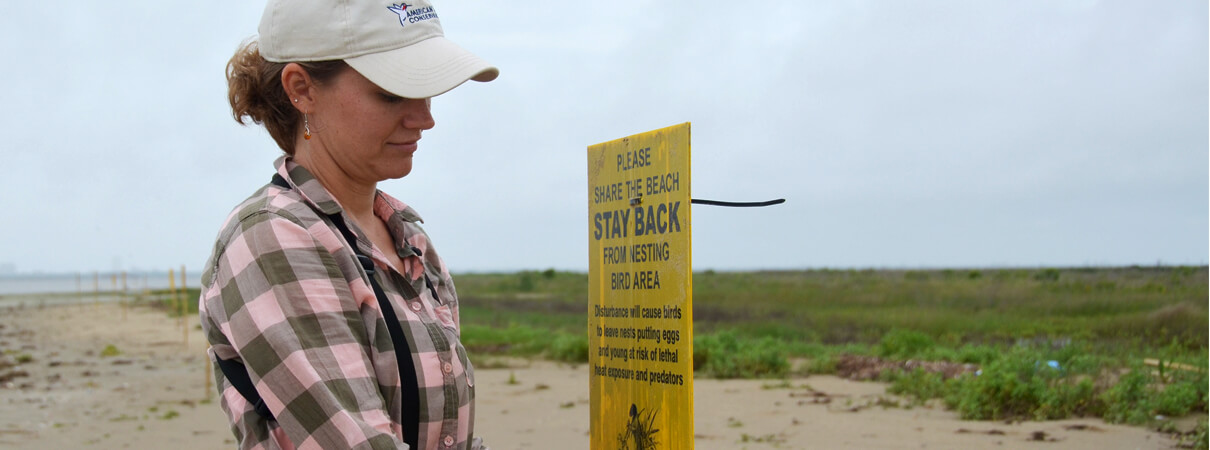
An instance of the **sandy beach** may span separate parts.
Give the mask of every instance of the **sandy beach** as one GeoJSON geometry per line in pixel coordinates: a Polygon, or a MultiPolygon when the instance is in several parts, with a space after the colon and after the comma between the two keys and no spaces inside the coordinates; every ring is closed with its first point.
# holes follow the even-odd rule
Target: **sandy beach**
{"type": "MultiPolygon", "coordinates": [[[[143,307],[125,308],[115,303],[42,306],[35,299],[20,306],[4,306],[0,313],[0,448],[42,449],[47,448],[172,448],[176,450],[234,448],[234,442],[208,381],[205,345],[195,317],[188,317],[187,331],[161,311],[143,307]]],[[[886,384],[850,381],[826,375],[787,380],[695,380],[696,449],[912,448],[947,449],[1011,448],[1113,449],[1171,449],[1176,443],[1166,435],[1138,427],[1107,424],[1099,419],[1007,423],[963,421],[941,408],[881,406],[896,399],[885,394],[886,384]]],[[[479,360],[477,431],[493,449],[576,449],[589,447],[588,368],[535,360],[479,360]]]]}

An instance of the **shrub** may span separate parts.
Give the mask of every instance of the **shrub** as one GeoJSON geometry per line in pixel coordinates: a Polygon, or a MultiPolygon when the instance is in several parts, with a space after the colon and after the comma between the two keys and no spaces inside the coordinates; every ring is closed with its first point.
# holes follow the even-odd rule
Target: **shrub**
{"type": "Polygon", "coordinates": [[[1096,387],[1091,379],[1086,378],[1074,383],[1069,379],[1063,379],[1053,383],[1043,394],[1040,399],[1040,403],[1032,414],[1035,419],[1044,420],[1056,420],[1076,416],[1093,416],[1100,415],[1104,409],[1104,404],[1096,394],[1096,387]]]}
{"type": "Polygon", "coordinates": [[[548,354],[551,359],[568,362],[579,363],[586,363],[589,358],[589,345],[587,336],[583,334],[559,334],[551,343],[548,354]]]}
{"type": "Polygon", "coordinates": [[[1002,350],[990,346],[980,345],[970,345],[962,347],[957,350],[955,362],[982,365],[986,364],[996,359],[1002,354],[1002,350]]]}
{"type": "Polygon", "coordinates": [[[901,395],[910,398],[913,404],[923,404],[929,399],[946,397],[949,392],[950,386],[940,373],[930,372],[918,368],[910,372],[898,372],[891,376],[891,384],[887,390],[890,394],[901,395]]]}
{"type": "Polygon", "coordinates": [[[1103,393],[1101,397],[1106,404],[1106,410],[1103,417],[1107,422],[1125,423],[1138,425],[1150,422],[1156,415],[1181,416],[1194,411],[1207,411],[1207,375],[1203,373],[1183,373],[1173,376],[1177,379],[1165,386],[1156,384],[1150,368],[1136,365],[1131,371],[1121,377],[1115,385],[1103,393]]]}
{"type": "Polygon", "coordinates": [[[1169,385],[1156,395],[1154,407],[1156,413],[1171,416],[1182,416],[1196,410],[1206,410],[1206,382],[1204,378],[1200,381],[1181,381],[1169,385]]]}
{"type": "Polygon", "coordinates": [[[1045,364],[1037,353],[1022,349],[1016,349],[987,364],[977,376],[954,379],[957,384],[947,402],[950,407],[956,409],[963,419],[990,420],[1014,418],[1055,419],[1098,412],[1104,408],[1097,397],[1094,383],[1089,379],[1077,381],[1067,376],[1060,370],[1045,364]]]}
{"type": "Polygon", "coordinates": [[[733,331],[724,331],[713,335],[696,337],[694,341],[694,369],[718,378],[780,377],[786,374],[790,366],[779,341],[768,337],[757,340],[740,340],[733,331]]]}
{"type": "Polygon", "coordinates": [[[1153,416],[1150,407],[1152,390],[1148,388],[1150,377],[1143,369],[1136,367],[1120,378],[1116,384],[1105,392],[1101,397],[1106,404],[1106,410],[1103,418],[1108,422],[1114,423],[1141,424],[1148,422],[1153,416]]]}
{"type": "Polygon", "coordinates": [[[837,371],[838,359],[835,354],[826,354],[810,359],[806,369],[808,373],[815,374],[835,374],[837,371]]]}
{"type": "Polygon", "coordinates": [[[1097,375],[1105,367],[1111,367],[1114,365],[1107,361],[1106,358],[1088,354],[1072,354],[1059,358],[1064,371],[1068,374],[1080,374],[1097,375]]]}
{"type": "Polygon", "coordinates": [[[893,329],[883,337],[878,345],[877,353],[880,357],[901,360],[923,358],[927,356],[927,352],[931,351],[935,345],[932,338],[920,332],[900,329],[893,329]]]}
{"type": "Polygon", "coordinates": [[[980,374],[962,383],[952,397],[947,400],[963,419],[984,420],[1005,418],[1025,415],[1037,401],[1042,387],[1027,373],[1032,372],[1032,367],[1022,367],[1018,357],[1011,361],[1006,358],[992,362],[983,368],[980,374]]]}

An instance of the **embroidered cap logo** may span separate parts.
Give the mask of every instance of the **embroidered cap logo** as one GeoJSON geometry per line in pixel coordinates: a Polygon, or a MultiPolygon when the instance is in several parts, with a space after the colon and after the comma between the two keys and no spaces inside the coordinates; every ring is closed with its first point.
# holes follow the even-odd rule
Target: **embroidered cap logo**
{"type": "Polygon", "coordinates": [[[408,23],[414,23],[425,20],[434,19],[438,17],[432,6],[428,6],[419,8],[412,8],[413,5],[404,3],[394,4],[386,8],[398,15],[401,26],[406,27],[408,23]]]}
{"type": "Polygon", "coordinates": [[[406,11],[411,5],[404,3],[400,3],[402,4],[388,6],[387,9],[397,14],[399,18],[401,26],[406,26],[406,11]]]}

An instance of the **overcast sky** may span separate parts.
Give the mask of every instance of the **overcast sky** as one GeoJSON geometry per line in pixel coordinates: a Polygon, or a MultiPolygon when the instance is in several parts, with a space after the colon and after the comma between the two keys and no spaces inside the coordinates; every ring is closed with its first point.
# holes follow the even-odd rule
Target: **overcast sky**
{"type": "MultiPolygon", "coordinates": [[[[1205,264],[1209,256],[1207,1],[792,1],[745,3],[708,1],[516,2],[436,0],[447,36],[499,66],[502,76],[491,84],[470,83],[433,100],[437,128],[425,134],[412,175],[379,186],[419,210],[436,245],[453,270],[588,269],[586,146],[683,122],[692,122],[692,196],[724,200],[788,199],[783,206],[741,210],[699,206],[693,208],[694,269],[1205,264]]],[[[237,126],[225,98],[224,65],[241,41],[255,35],[263,1],[14,2],[0,16],[0,40],[7,67],[0,71],[0,191],[0,262],[25,272],[202,267],[227,211],[268,180],[279,151],[262,128],[237,126]]]]}

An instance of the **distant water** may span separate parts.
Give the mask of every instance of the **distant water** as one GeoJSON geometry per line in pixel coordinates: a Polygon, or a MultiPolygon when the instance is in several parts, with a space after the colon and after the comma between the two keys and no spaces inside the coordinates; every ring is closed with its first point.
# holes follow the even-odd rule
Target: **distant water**
{"type": "MultiPolygon", "coordinates": [[[[26,294],[74,294],[81,293],[90,294],[96,292],[104,294],[121,292],[123,288],[123,278],[121,273],[97,273],[82,273],[80,274],[36,274],[0,275],[0,296],[26,294]]],[[[152,290],[167,289],[171,286],[167,272],[139,272],[125,274],[125,288],[129,293],[138,293],[145,289],[152,290]]],[[[187,273],[186,287],[198,288],[200,284],[200,273],[187,273]]],[[[176,284],[180,285],[180,275],[176,272],[176,284]]]]}

